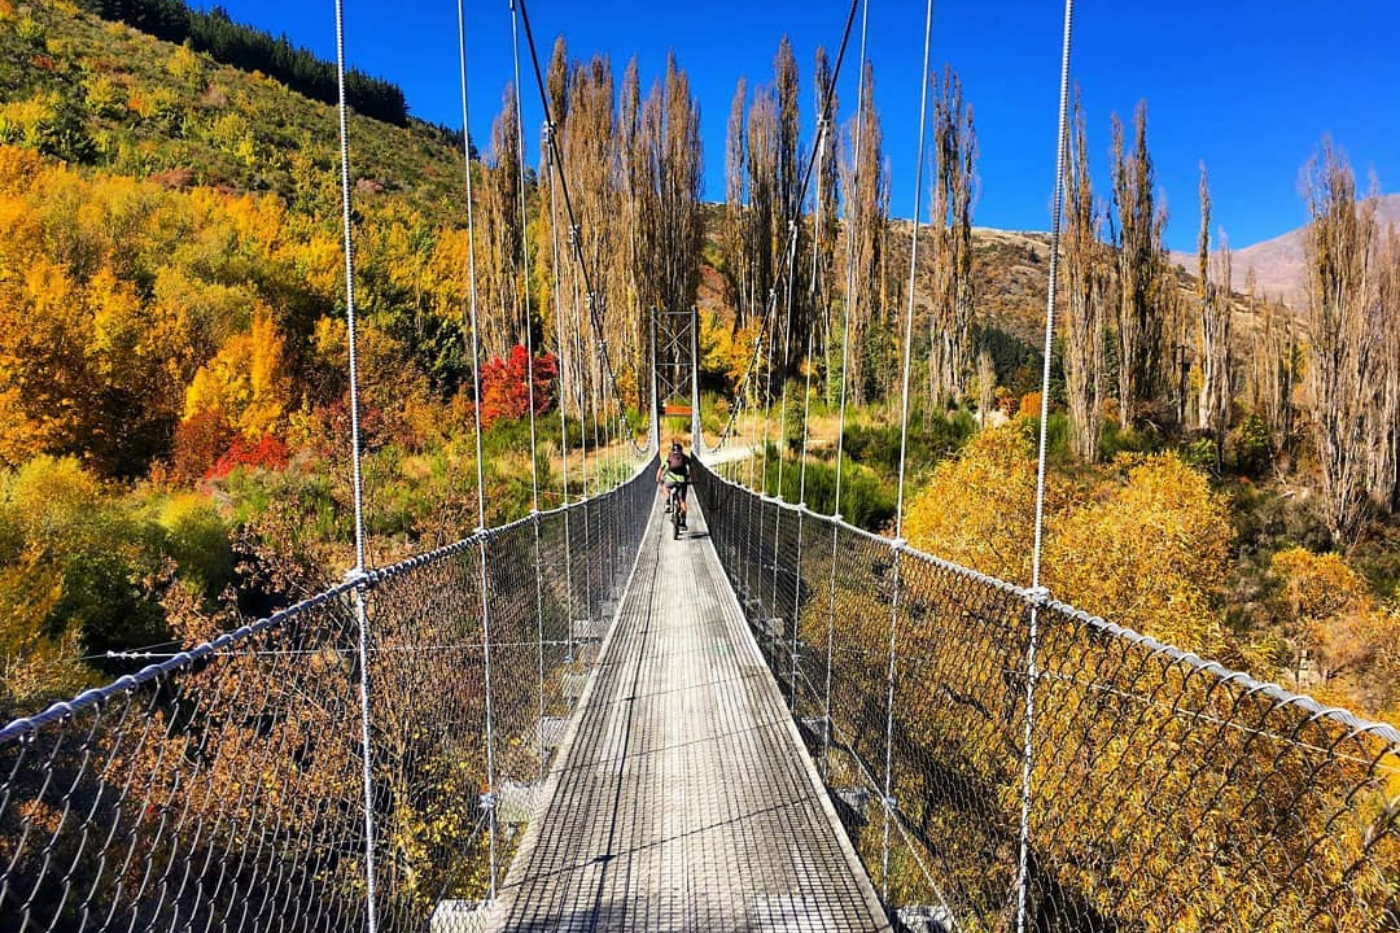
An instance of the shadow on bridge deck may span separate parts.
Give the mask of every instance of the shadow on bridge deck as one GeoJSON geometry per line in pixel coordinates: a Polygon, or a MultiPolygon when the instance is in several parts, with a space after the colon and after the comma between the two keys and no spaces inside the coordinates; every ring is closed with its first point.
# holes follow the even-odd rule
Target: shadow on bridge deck
{"type": "Polygon", "coordinates": [[[874,891],[842,829],[722,570],[698,507],[691,504],[690,531],[674,541],[658,505],[597,669],[545,788],[543,802],[484,926],[502,933],[600,931],[873,931],[890,929],[874,891]]]}

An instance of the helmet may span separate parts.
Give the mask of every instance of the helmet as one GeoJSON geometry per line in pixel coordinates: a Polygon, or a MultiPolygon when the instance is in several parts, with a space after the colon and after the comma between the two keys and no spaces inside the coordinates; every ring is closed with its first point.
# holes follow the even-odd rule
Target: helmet
{"type": "Polygon", "coordinates": [[[674,452],[678,452],[682,451],[682,444],[678,441],[673,441],[671,445],[670,450],[674,452]]]}

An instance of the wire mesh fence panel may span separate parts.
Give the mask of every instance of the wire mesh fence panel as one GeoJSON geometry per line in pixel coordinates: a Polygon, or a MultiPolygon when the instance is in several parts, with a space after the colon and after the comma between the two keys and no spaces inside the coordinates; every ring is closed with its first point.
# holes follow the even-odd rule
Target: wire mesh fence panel
{"type": "Polygon", "coordinates": [[[217,640],[207,649],[176,658],[7,728],[0,753],[0,926],[16,929],[268,928],[278,923],[312,930],[363,922],[363,834],[357,632],[349,591],[342,590],[298,606],[254,628],[217,640]],[[284,911],[278,897],[296,898],[295,910],[284,911]]]}
{"type": "Polygon", "coordinates": [[[921,869],[904,871],[912,890],[933,885],[933,898],[904,896],[897,903],[933,904],[970,929],[1014,929],[1018,861],[1021,767],[1025,717],[1024,694],[1028,607],[1014,589],[967,576],[911,550],[900,553],[900,615],[896,641],[896,668],[892,738],[892,788],[909,854],[921,869]]]}
{"type": "Polygon", "coordinates": [[[830,572],[833,568],[834,548],[837,542],[833,540],[829,524],[803,514],[799,528],[800,566],[798,591],[794,595],[792,617],[795,621],[795,641],[790,647],[797,688],[792,710],[811,749],[820,749],[828,734],[826,711],[826,686],[827,652],[832,632],[829,593],[830,572]]]}
{"type": "Polygon", "coordinates": [[[550,720],[563,721],[586,673],[574,628],[577,614],[615,599],[645,527],[654,487],[645,467],[617,489],[582,505],[540,514],[371,574],[234,632],[183,632],[192,649],[0,730],[0,930],[344,930],[365,928],[369,919],[360,658],[368,658],[371,804],[375,834],[375,905],[381,930],[423,929],[443,902],[479,900],[490,888],[491,813],[498,819],[496,874],[502,874],[560,729],[542,736],[550,720]],[[361,653],[359,605],[370,637],[361,653]]]}
{"type": "Polygon", "coordinates": [[[487,787],[485,649],[482,604],[481,541],[479,537],[454,552],[386,576],[366,594],[371,645],[370,686],[371,768],[376,836],[377,907],[382,928],[400,929],[429,914],[440,900],[481,898],[489,885],[489,833],[481,803],[487,787]]]}
{"type": "Polygon", "coordinates": [[[736,590],[749,595],[750,618],[778,683],[796,697],[794,710],[846,830],[892,913],[911,906],[946,930],[1117,931],[1400,931],[1400,734],[1181,653],[1033,594],[837,522],[771,502],[701,469],[696,483],[703,506],[717,514],[717,547],[736,590]],[[1028,685],[1033,687],[1031,767],[1025,771],[1028,685]],[[1023,801],[1027,803],[1026,870],[1021,872],[1023,801]],[[1032,632],[1036,631],[1034,681],[1031,685],[1032,632]]]}
{"type": "Polygon", "coordinates": [[[1041,611],[1031,818],[1032,916],[1055,919],[1057,929],[1276,931],[1294,930],[1365,931],[1400,929],[1400,734],[1188,656],[1063,606],[1052,605],[1041,611]]]}

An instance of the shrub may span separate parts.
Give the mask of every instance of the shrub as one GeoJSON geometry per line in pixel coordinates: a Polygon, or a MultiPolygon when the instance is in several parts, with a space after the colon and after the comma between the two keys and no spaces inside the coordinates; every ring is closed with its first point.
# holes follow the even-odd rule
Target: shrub
{"type": "Polygon", "coordinates": [[[235,468],[241,466],[269,470],[283,470],[291,459],[287,444],[269,433],[257,441],[251,441],[241,435],[236,436],[230,446],[205,475],[205,479],[220,479],[229,475],[235,468]]]}
{"type": "MultiPolygon", "coordinates": [[[[1070,426],[1068,417],[1065,413],[1052,410],[1048,418],[1046,436],[1047,458],[1050,462],[1063,463],[1071,459],[1071,453],[1069,444],[1070,426]]],[[[1033,450],[1038,450],[1039,442],[1039,416],[1037,408],[1035,416],[1028,416],[1023,412],[1016,423],[1020,425],[1033,450]]]]}
{"type": "Polygon", "coordinates": [[[1259,477],[1272,465],[1272,441],[1267,425],[1257,414],[1251,413],[1233,430],[1228,438],[1234,472],[1251,477],[1259,477]]]}
{"type": "Polygon", "coordinates": [[[148,581],[159,573],[158,532],[107,491],[73,459],[39,456],[13,472],[0,473],[0,600],[0,647],[6,653],[23,656],[66,638],[75,639],[85,655],[149,644],[168,636],[160,606],[147,598],[148,581]]]}
{"type": "Polygon", "coordinates": [[[157,521],[165,533],[165,549],[176,562],[180,575],[188,581],[194,590],[208,599],[216,597],[234,578],[233,556],[227,529],[211,501],[205,496],[194,493],[183,493],[171,497],[160,504],[157,521]]]}
{"type": "MultiPolygon", "coordinates": [[[[850,524],[872,531],[881,531],[894,519],[895,501],[893,490],[869,469],[847,463],[841,473],[842,484],[840,508],[843,519],[850,524]]],[[[801,464],[790,460],[785,466],[783,477],[783,495],[788,501],[797,502],[800,494],[812,511],[821,514],[832,514],[836,507],[835,494],[836,472],[834,465],[809,459],[806,466],[804,491],[801,464]]],[[[777,486],[776,462],[770,462],[771,479],[769,489],[777,486]]]]}
{"type": "MultiPolygon", "coordinates": [[[[936,414],[925,422],[912,419],[908,438],[907,471],[916,473],[925,471],[958,452],[976,432],[976,419],[967,411],[959,411],[948,415],[936,414]]],[[[867,465],[891,476],[898,472],[901,440],[899,425],[848,425],[843,440],[845,455],[854,462],[867,465]]]]}

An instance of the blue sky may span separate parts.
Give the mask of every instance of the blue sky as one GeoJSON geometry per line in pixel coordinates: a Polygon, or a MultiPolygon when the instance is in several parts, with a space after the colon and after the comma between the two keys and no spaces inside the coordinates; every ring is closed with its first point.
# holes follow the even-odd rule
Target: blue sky
{"type": "MultiPolygon", "coordinates": [[[[1211,171],[1215,221],[1238,247],[1262,241],[1304,222],[1298,172],[1325,133],[1345,148],[1362,179],[1374,170],[1384,191],[1400,191],[1400,5],[1392,0],[1230,0],[1148,3],[1131,0],[1081,0],[1077,5],[1072,75],[1083,86],[1096,186],[1106,192],[1110,112],[1128,119],[1139,98],[1149,101],[1149,144],[1170,211],[1169,246],[1193,250],[1198,225],[1197,164],[1203,159],[1211,171]]],[[[646,83],[664,67],[666,50],[674,48],[701,102],[708,200],[721,199],[725,124],[736,78],[766,83],[780,35],[790,34],[803,72],[804,105],[811,101],[811,61],[818,45],[837,46],[847,0],[718,0],[705,4],[532,0],[528,9],[544,57],[557,34],[566,34],[573,56],[608,53],[618,74],[635,52],[646,83]]],[[[934,9],[933,62],[957,68],[976,116],[981,154],[976,224],[1015,229],[1046,229],[1052,181],[1062,3],[1058,0],[939,0],[934,9]]],[[[345,0],[346,40],[350,63],[402,86],[415,116],[452,125],[460,124],[455,2],[345,0]]],[[[893,181],[893,214],[911,216],[924,4],[872,0],[869,44],[893,181]]],[[[484,141],[511,70],[509,1],[467,2],[472,134],[484,141]]],[[[259,0],[224,0],[233,18],[281,34],[330,58],[334,53],[334,4],[259,0]]],[[[840,89],[843,121],[855,107],[855,37],[840,89]]],[[[526,126],[538,128],[542,115],[526,70],[526,126]]]]}

